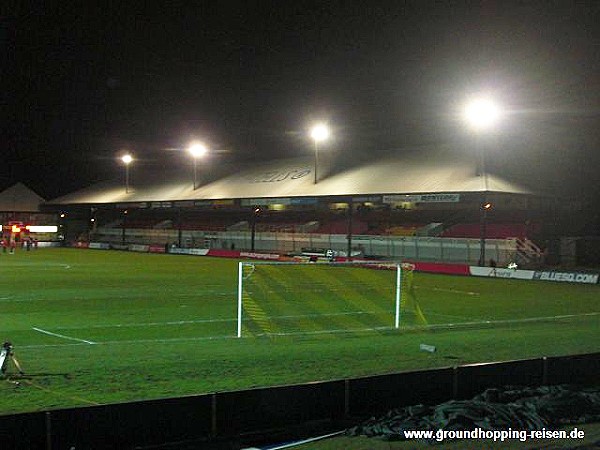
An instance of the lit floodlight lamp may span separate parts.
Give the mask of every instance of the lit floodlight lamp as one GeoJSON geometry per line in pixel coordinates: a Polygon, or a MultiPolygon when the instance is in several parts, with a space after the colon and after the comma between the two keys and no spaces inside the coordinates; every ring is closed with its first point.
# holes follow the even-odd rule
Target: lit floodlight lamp
{"type": "Polygon", "coordinates": [[[129,194],[129,167],[132,162],[133,162],[133,158],[131,154],[127,153],[121,157],[121,161],[124,163],[125,167],[125,192],[129,194]]]}
{"type": "Polygon", "coordinates": [[[208,152],[207,147],[203,144],[199,142],[192,142],[188,148],[188,151],[193,158],[194,178],[193,189],[196,190],[198,186],[197,173],[197,162],[198,158],[204,157],[208,152]]]}
{"type": "Polygon", "coordinates": [[[325,141],[329,138],[330,134],[329,128],[324,124],[317,124],[312,127],[310,134],[314,142],[314,184],[317,184],[318,178],[317,174],[318,166],[318,146],[319,142],[325,141]]]}
{"type": "Polygon", "coordinates": [[[311,135],[312,139],[316,142],[320,142],[325,140],[329,138],[330,134],[329,128],[324,124],[316,124],[311,130],[311,135]]]}
{"type": "Polygon", "coordinates": [[[476,99],[467,104],[464,111],[464,118],[469,125],[471,127],[476,130],[484,130],[490,128],[496,124],[500,116],[500,110],[497,104],[492,100],[488,98],[479,98],[481,99],[476,99]]]}
{"type": "Polygon", "coordinates": [[[208,151],[208,150],[204,144],[198,142],[194,142],[188,147],[188,151],[191,155],[192,157],[197,158],[205,156],[208,151]]]}

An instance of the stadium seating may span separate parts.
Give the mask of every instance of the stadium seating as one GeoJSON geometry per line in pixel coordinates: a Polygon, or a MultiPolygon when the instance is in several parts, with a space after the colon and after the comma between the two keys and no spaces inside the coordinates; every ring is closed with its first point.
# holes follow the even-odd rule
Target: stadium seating
{"type": "MultiPolygon", "coordinates": [[[[373,235],[407,237],[434,236],[453,238],[480,238],[480,225],[477,216],[460,211],[447,215],[443,222],[430,220],[435,214],[429,212],[362,208],[356,210],[352,218],[352,235],[373,235]]],[[[250,210],[245,208],[234,210],[150,210],[132,210],[127,217],[126,224],[127,229],[181,230],[192,231],[250,231],[252,219],[250,210]]],[[[310,233],[340,235],[348,234],[348,221],[347,210],[333,211],[308,209],[299,211],[274,211],[263,208],[256,218],[256,231],[260,233],[310,233]]],[[[517,217],[488,217],[488,223],[486,227],[486,237],[490,239],[531,238],[540,228],[539,224],[528,223],[517,217]]],[[[123,215],[121,211],[114,210],[98,221],[98,226],[109,228],[119,228],[123,226],[123,215]]],[[[437,218],[445,215],[438,213],[437,218]]]]}
{"type": "MultiPolygon", "coordinates": [[[[348,234],[348,219],[342,220],[336,220],[329,222],[324,223],[318,228],[317,233],[324,234],[348,234]]],[[[369,228],[367,223],[356,219],[352,221],[352,234],[366,234],[369,228]]]]}
{"type": "Polygon", "coordinates": [[[394,226],[390,227],[385,230],[387,235],[398,236],[415,236],[419,226],[411,226],[405,225],[407,226],[394,226]]]}
{"type": "MultiPolygon", "coordinates": [[[[528,237],[532,230],[532,227],[522,223],[488,223],[486,226],[486,237],[492,239],[520,238],[521,239],[528,237]]],[[[476,238],[480,236],[481,231],[481,227],[480,223],[461,223],[450,227],[441,234],[442,237],[463,238],[476,238]]]]}

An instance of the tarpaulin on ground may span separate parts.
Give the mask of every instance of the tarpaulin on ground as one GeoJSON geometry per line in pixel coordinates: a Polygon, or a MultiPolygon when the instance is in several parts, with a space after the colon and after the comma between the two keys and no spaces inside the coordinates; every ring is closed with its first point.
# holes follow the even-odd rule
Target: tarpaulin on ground
{"type": "Polygon", "coordinates": [[[521,430],[540,430],[544,428],[572,423],[586,423],[600,421],[600,386],[589,388],[562,385],[533,388],[525,387],[520,388],[508,387],[501,389],[489,389],[470,400],[450,401],[434,406],[417,405],[392,410],[382,417],[372,418],[357,426],[347,430],[347,435],[356,436],[380,437],[387,440],[405,440],[404,431],[411,430],[469,430],[477,428],[484,430],[505,430],[510,428],[521,430]]]}

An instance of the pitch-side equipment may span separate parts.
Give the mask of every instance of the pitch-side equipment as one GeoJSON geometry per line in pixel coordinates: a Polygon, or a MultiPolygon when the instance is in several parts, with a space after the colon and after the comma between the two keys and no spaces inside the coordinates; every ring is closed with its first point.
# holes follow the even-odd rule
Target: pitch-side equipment
{"type": "Polygon", "coordinates": [[[7,341],[3,343],[0,352],[0,370],[2,375],[5,375],[6,371],[7,371],[8,361],[11,360],[19,372],[19,374],[24,374],[20,364],[14,355],[14,351],[13,348],[12,343],[7,341]]]}

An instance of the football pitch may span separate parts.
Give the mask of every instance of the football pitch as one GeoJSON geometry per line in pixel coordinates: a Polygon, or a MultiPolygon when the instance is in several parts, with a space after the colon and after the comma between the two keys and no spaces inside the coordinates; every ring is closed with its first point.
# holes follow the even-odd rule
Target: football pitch
{"type": "Polygon", "coordinates": [[[404,295],[399,329],[394,329],[394,271],[341,269],[315,265],[287,269],[283,266],[251,266],[245,277],[241,339],[236,337],[238,321],[238,261],[216,258],[74,249],[41,249],[0,255],[1,280],[0,301],[0,339],[11,342],[25,375],[16,386],[15,368],[9,365],[9,379],[0,383],[0,414],[56,408],[178,396],[369,375],[459,364],[600,351],[600,286],[424,274],[414,273],[412,295],[404,295]],[[418,346],[423,343],[437,347],[436,353],[421,352],[418,346]]]}

